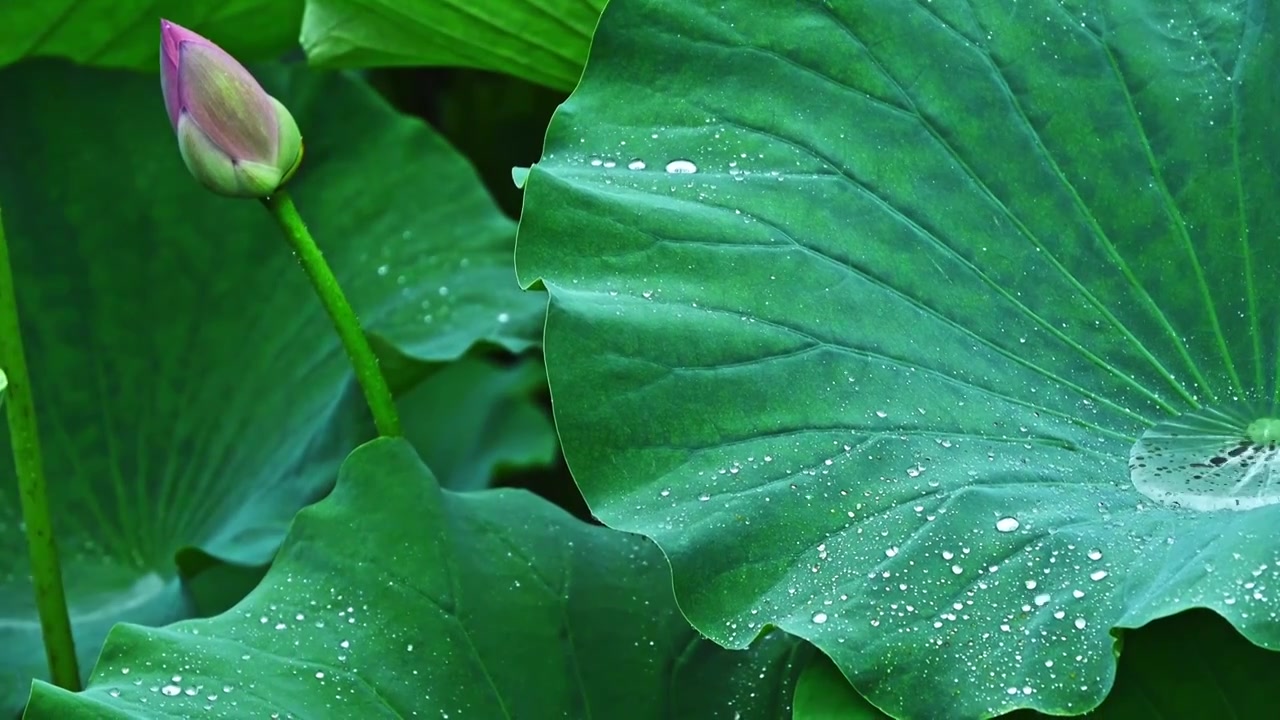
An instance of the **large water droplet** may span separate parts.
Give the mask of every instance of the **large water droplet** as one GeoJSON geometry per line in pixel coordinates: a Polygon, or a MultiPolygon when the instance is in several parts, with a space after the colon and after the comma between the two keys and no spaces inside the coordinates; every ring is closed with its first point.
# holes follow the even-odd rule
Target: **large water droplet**
{"type": "Polygon", "coordinates": [[[827,613],[819,612],[814,614],[812,618],[812,622],[816,624],[822,624],[826,622],[828,618],[827,613]]]}
{"type": "Polygon", "coordinates": [[[637,158],[630,161],[627,166],[629,170],[643,170],[646,168],[646,164],[642,159],[637,158]]]}
{"type": "Polygon", "coordinates": [[[688,160],[679,159],[669,162],[666,166],[666,172],[674,174],[689,174],[696,173],[698,169],[694,163],[688,160]]]}
{"type": "Polygon", "coordinates": [[[996,527],[997,531],[1004,533],[1016,531],[1020,527],[1020,523],[1015,517],[1005,517],[1000,519],[996,523],[996,527]]]}
{"type": "Polygon", "coordinates": [[[1145,431],[1130,451],[1129,465],[1131,481],[1142,494],[1161,503],[1200,511],[1245,510],[1280,503],[1280,410],[1275,403],[1237,403],[1226,407],[1201,409],[1159,424],[1145,431]]]}

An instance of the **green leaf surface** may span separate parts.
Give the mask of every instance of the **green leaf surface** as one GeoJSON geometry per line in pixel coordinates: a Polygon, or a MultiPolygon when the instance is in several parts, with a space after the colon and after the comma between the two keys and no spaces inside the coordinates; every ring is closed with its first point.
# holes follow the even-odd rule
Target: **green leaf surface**
{"type": "Polygon", "coordinates": [[[6,0],[0,4],[0,67],[29,57],[48,56],[66,58],[84,65],[158,72],[159,21],[162,17],[202,34],[244,62],[272,59],[297,45],[304,0],[71,0],[6,0]]]}
{"type": "Polygon", "coordinates": [[[1270,240],[1280,234],[1274,69],[1280,63],[1276,3],[1050,2],[723,2],[714,6],[654,0],[619,1],[606,8],[583,81],[549,128],[546,153],[529,175],[516,264],[524,284],[543,283],[552,297],[544,348],[564,455],[594,513],[610,526],[652,536],[671,558],[680,605],[696,627],[725,646],[741,647],[767,622],[815,642],[871,702],[898,718],[991,717],[1023,706],[1066,715],[1097,706],[1115,678],[1112,627],[1134,627],[1193,606],[1212,607],[1254,643],[1280,649],[1279,597],[1267,589],[1280,580],[1278,460],[1264,416],[1276,417],[1280,261],[1270,240]]]}
{"type": "MultiPolygon", "coordinates": [[[[90,668],[107,630],[119,620],[158,625],[191,615],[192,599],[178,576],[198,571],[203,553],[242,566],[269,561],[296,511],[329,489],[343,456],[364,437],[363,407],[335,333],[269,216],[259,203],[218,198],[200,189],[183,166],[153,77],[94,71],[49,62],[17,66],[0,73],[0,180],[59,539],[82,667],[90,668]]],[[[546,301],[520,293],[510,269],[513,223],[498,212],[468,165],[422,123],[397,116],[365,86],[348,77],[275,69],[259,74],[268,88],[290,106],[307,138],[307,159],[293,183],[296,201],[366,325],[398,351],[418,360],[454,359],[478,342],[522,351],[536,339],[546,301]]],[[[0,710],[14,710],[26,699],[31,676],[44,673],[5,428],[0,423],[0,548],[0,644],[7,648],[0,672],[0,710]]]]}
{"type": "Polygon", "coordinates": [[[218,617],[153,629],[124,625],[113,631],[87,690],[78,696],[40,682],[35,688],[26,718],[183,718],[194,717],[401,718],[405,717],[748,718],[786,718],[795,678],[806,648],[781,632],[764,637],[748,652],[726,651],[697,636],[676,609],[662,552],[641,538],[582,523],[556,507],[523,491],[505,490],[457,494],[441,490],[407,441],[382,439],[359,448],[346,460],[333,495],[299,513],[278,558],[261,585],[234,609],[218,617]]]}
{"type": "Polygon", "coordinates": [[[416,66],[456,66],[506,73],[557,89],[570,90],[578,81],[604,0],[469,0],[465,3],[452,0],[307,0],[300,41],[312,64],[341,67],[416,66]]]}
{"type": "Polygon", "coordinates": [[[472,354],[443,367],[398,400],[404,433],[444,488],[457,491],[482,489],[489,486],[502,469],[548,466],[555,460],[558,447],[554,428],[548,415],[535,401],[535,395],[546,391],[545,368],[536,358],[526,357],[514,364],[503,366],[480,354],[472,354]]]}

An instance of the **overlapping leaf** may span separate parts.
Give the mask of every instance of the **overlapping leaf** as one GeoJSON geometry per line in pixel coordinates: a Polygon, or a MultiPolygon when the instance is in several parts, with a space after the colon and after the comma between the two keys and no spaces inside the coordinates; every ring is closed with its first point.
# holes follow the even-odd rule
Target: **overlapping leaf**
{"type": "Polygon", "coordinates": [[[595,514],[614,527],[652,536],[670,555],[681,605],[697,628],[728,646],[743,646],[763,623],[774,623],[819,645],[870,700],[897,717],[987,717],[1020,707],[1075,714],[1097,705],[1112,684],[1116,665],[1110,632],[1198,605],[1215,609],[1254,642],[1279,649],[1276,453],[1247,423],[1276,412],[1280,262],[1268,243],[1280,233],[1271,200],[1280,194],[1273,74],[1279,60],[1274,3],[1044,2],[723,2],[710,6],[658,0],[619,0],[605,10],[583,81],[549,129],[545,156],[528,177],[517,259],[523,281],[544,283],[553,298],[544,348],[565,456],[595,514]],[[1210,425],[1224,451],[1191,458],[1167,438],[1210,425]],[[1143,433],[1170,419],[1134,454],[1135,469],[1154,477],[1140,493],[1130,481],[1130,451],[1143,433]],[[1198,497],[1212,512],[1193,511],[1175,490],[1198,497]]]}
{"type": "Polygon", "coordinates": [[[440,369],[400,399],[398,403],[407,438],[446,489],[458,491],[486,489],[501,470],[551,464],[556,459],[557,439],[549,415],[535,403],[535,396],[546,392],[545,369],[537,359],[526,357],[506,367],[480,355],[470,355],[440,369]]]}
{"type": "Polygon", "coordinates": [[[749,652],[726,651],[694,634],[674,605],[666,562],[655,546],[639,538],[582,523],[523,490],[456,494],[442,490],[405,440],[377,440],[351,454],[332,496],[300,512],[280,555],[262,584],[227,614],[156,630],[124,625],[113,632],[87,690],[78,696],[42,683],[36,687],[26,718],[351,717],[367,718],[440,717],[779,718],[788,715],[791,689],[806,649],[781,632],[764,638],[749,652]]]}
{"type": "MultiPolygon", "coordinates": [[[[201,189],[183,168],[154,78],[47,63],[14,67],[0,73],[0,192],[15,271],[81,665],[88,670],[110,625],[122,620],[156,625],[188,616],[192,608],[173,558],[186,546],[238,563],[257,564],[271,558],[295,512],[330,487],[339,462],[364,433],[347,361],[317,300],[265,211],[257,203],[216,198],[201,189]]],[[[365,322],[387,345],[413,359],[450,360],[480,341],[520,351],[535,340],[545,302],[516,288],[509,268],[513,223],[498,212],[468,165],[422,123],[397,116],[366,87],[350,78],[276,69],[261,73],[267,87],[291,107],[306,137],[307,158],[294,184],[296,200],[365,322]]],[[[8,449],[0,441],[0,487],[7,493],[0,519],[3,670],[0,704],[12,711],[25,700],[31,676],[44,674],[8,449]]]]}
{"type": "Polygon", "coordinates": [[[514,75],[554,88],[570,90],[579,78],[604,0],[426,0],[307,0],[300,40],[311,61],[318,65],[352,67],[420,65],[469,67],[514,75]]]}

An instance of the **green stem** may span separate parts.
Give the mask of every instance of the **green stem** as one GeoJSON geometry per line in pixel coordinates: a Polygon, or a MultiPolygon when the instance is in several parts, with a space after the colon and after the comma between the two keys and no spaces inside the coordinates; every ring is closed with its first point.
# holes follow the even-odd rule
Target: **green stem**
{"type": "Polygon", "coordinates": [[[353,365],[356,377],[372,413],[378,433],[385,437],[401,436],[399,419],[393,397],[379,366],[379,362],[368,341],[353,310],[318,246],[306,227],[289,193],[284,188],[262,201],[280,227],[329,315],[353,365]]]}
{"type": "Polygon", "coordinates": [[[16,294],[3,225],[0,217],[0,369],[7,375],[8,385],[5,402],[23,520],[26,532],[35,598],[50,675],[54,684],[72,691],[80,691],[80,676],[47,494],[34,402],[20,329],[16,294]]]}

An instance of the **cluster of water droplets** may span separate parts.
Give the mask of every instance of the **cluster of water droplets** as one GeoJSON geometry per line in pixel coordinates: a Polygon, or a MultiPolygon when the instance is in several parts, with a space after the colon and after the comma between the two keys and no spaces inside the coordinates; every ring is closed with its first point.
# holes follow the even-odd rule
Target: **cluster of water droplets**
{"type": "MultiPolygon", "coordinates": [[[[372,257],[367,253],[358,259],[361,264],[372,265],[378,283],[392,283],[398,287],[401,298],[417,308],[419,321],[427,325],[440,325],[448,322],[470,302],[456,292],[457,281],[486,271],[469,256],[453,257],[438,253],[424,253],[408,254],[414,259],[409,262],[393,258],[392,247],[400,248],[415,237],[413,230],[402,230],[399,242],[385,246],[372,257]]],[[[511,311],[501,310],[492,314],[492,320],[500,326],[512,320],[511,311]]]]}
{"type": "MultiPolygon", "coordinates": [[[[385,687],[394,682],[412,683],[418,696],[430,700],[434,690],[418,677],[420,667],[439,660],[429,654],[419,662],[417,643],[373,618],[369,604],[332,590],[325,599],[268,604],[256,610],[245,610],[212,627],[195,623],[175,625],[175,630],[193,635],[191,641],[170,646],[171,651],[158,653],[161,660],[148,660],[106,669],[105,678],[95,680],[95,686],[108,686],[108,695],[125,703],[146,706],[164,705],[166,712],[175,713],[177,702],[189,716],[239,718],[258,712],[264,701],[282,690],[282,677],[297,701],[323,703],[329,714],[342,715],[348,699],[367,695],[371,687],[385,687]],[[239,656],[226,648],[239,646],[239,656]],[[303,686],[309,683],[315,687],[309,691],[303,686]]],[[[282,720],[298,716],[282,710],[256,716],[282,720]]],[[[459,713],[443,710],[431,717],[449,718],[459,713]]]]}

